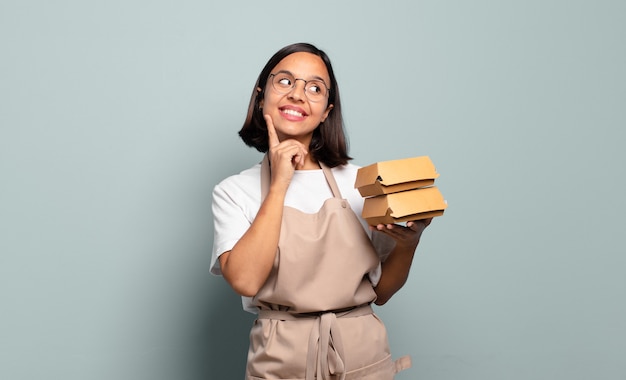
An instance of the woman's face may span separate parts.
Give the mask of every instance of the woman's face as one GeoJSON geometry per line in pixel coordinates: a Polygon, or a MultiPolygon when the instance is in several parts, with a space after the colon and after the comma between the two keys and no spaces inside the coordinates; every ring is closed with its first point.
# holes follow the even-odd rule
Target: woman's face
{"type": "Polygon", "coordinates": [[[282,60],[274,67],[268,80],[265,87],[265,93],[262,105],[262,113],[271,117],[279,138],[282,141],[290,138],[299,140],[307,146],[310,142],[313,132],[321,122],[325,120],[333,106],[328,104],[328,96],[324,96],[318,99],[305,93],[305,85],[309,94],[318,89],[309,81],[322,82],[329,87],[330,80],[328,72],[324,63],[321,58],[313,54],[304,52],[297,52],[289,55],[282,60]],[[272,81],[280,81],[284,88],[278,90],[272,85],[272,81]],[[298,78],[291,82],[283,77],[298,78]],[[294,88],[289,88],[290,83],[295,83],[294,88]],[[313,102],[308,98],[314,98],[313,102]]]}

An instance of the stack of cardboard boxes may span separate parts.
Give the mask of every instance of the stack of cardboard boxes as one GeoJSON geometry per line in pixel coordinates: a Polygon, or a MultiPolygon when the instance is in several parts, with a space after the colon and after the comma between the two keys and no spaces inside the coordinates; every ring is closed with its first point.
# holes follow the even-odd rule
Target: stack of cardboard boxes
{"type": "Polygon", "coordinates": [[[365,220],[371,225],[397,223],[434,217],[443,215],[443,211],[447,208],[447,204],[439,190],[434,184],[435,180],[439,175],[428,155],[404,159],[380,162],[358,169],[355,187],[365,199],[362,215],[365,220]]]}

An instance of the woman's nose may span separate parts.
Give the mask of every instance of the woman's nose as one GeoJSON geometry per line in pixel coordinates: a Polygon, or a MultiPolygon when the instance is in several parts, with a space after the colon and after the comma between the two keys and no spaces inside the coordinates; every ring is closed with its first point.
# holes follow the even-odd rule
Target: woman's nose
{"type": "Polygon", "coordinates": [[[297,100],[303,100],[305,97],[305,88],[306,84],[307,83],[302,80],[296,79],[295,83],[291,90],[289,94],[289,97],[294,99],[297,100]],[[299,83],[301,80],[301,84],[299,83]]]}

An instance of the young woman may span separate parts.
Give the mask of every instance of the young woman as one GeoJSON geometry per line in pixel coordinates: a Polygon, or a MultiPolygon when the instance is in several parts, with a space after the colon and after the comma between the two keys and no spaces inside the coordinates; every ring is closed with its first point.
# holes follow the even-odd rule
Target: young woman
{"type": "Polygon", "coordinates": [[[393,379],[395,373],[411,365],[408,356],[392,362],[384,325],[371,309],[371,302],[382,305],[405,284],[420,236],[431,220],[408,222],[406,226],[396,225],[367,226],[361,216],[363,200],[353,185],[358,167],[349,163],[337,82],[329,59],[325,53],[311,44],[300,43],[286,46],[273,55],[261,72],[255,85],[244,125],[239,133],[245,143],[266,154],[261,163],[226,179],[216,186],[213,193],[215,232],[211,272],[222,275],[235,291],[243,296],[244,309],[259,314],[251,330],[246,379],[393,379]]]}

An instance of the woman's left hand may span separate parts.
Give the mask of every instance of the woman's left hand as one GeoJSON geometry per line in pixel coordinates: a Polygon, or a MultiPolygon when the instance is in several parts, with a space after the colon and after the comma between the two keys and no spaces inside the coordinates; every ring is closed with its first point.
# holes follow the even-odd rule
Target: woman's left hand
{"type": "Polygon", "coordinates": [[[398,224],[379,224],[376,226],[371,226],[370,228],[380,231],[391,237],[396,241],[396,245],[402,247],[414,250],[418,244],[423,231],[432,222],[432,218],[406,222],[406,227],[398,224]]]}

